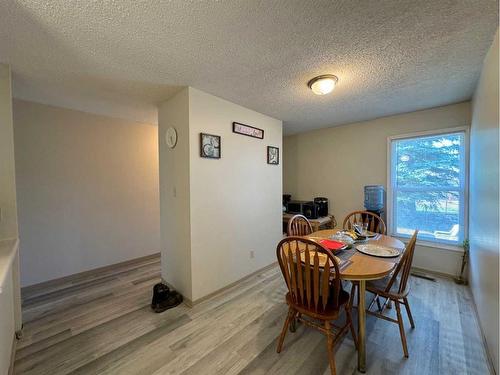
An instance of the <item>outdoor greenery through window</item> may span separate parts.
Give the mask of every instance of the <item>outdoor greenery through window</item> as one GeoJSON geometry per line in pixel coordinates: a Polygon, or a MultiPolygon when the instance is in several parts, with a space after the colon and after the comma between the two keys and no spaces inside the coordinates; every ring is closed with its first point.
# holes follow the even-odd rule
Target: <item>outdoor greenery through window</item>
{"type": "Polygon", "coordinates": [[[412,236],[414,229],[419,229],[419,239],[423,240],[453,244],[461,244],[464,238],[466,164],[465,131],[450,133],[429,135],[391,140],[391,187],[392,211],[391,230],[393,234],[403,236],[412,236]]]}

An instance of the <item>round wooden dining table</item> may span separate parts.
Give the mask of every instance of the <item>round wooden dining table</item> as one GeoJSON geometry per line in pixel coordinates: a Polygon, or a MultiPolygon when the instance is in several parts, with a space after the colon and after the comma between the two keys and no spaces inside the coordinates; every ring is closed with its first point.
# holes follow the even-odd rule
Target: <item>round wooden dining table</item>
{"type": "MultiPolygon", "coordinates": [[[[349,264],[340,270],[341,279],[358,281],[359,285],[358,326],[358,369],[361,373],[366,371],[366,304],[365,299],[366,281],[378,279],[382,278],[390,274],[397,265],[405,248],[404,242],[389,236],[378,234],[377,236],[363,243],[375,244],[398,249],[400,253],[399,257],[389,258],[382,258],[364,254],[357,251],[349,260],[349,264]]],[[[312,240],[319,240],[329,238],[341,229],[328,229],[314,232],[306,237],[312,240]]]]}

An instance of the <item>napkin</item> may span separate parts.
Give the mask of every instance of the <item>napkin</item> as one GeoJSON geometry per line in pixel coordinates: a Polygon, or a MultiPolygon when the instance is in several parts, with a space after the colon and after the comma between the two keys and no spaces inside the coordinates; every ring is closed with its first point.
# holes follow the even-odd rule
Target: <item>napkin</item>
{"type": "Polygon", "coordinates": [[[324,239],[320,241],[319,242],[319,243],[328,249],[334,251],[339,250],[345,247],[346,245],[343,243],[338,241],[332,240],[324,239]]]}

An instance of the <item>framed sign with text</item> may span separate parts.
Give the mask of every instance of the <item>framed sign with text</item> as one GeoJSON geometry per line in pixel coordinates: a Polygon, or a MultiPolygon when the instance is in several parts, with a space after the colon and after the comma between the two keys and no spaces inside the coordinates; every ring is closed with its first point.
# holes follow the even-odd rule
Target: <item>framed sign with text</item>
{"type": "Polygon", "coordinates": [[[264,138],[264,130],[248,125],[236,122],[233,122],[233,132],[239,134],[245,135],[251,137],[262,139],[264,138]]]}

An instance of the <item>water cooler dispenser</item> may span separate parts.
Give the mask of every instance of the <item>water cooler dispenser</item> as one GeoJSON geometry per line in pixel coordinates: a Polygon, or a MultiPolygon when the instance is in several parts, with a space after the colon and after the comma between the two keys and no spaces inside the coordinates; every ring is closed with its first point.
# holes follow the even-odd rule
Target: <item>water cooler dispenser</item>
{"type": "MultiPolygon", "coordinates": [[[[364,187],[364,206],[366,210],[375,214],[379,216],[386,222],[385,213],[385,208],[386,194],[384,186],[380,185],[368,185],[364,187]]],[[[379,223],[374,223],[376,228],[379,223]]]]}

